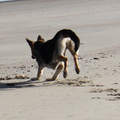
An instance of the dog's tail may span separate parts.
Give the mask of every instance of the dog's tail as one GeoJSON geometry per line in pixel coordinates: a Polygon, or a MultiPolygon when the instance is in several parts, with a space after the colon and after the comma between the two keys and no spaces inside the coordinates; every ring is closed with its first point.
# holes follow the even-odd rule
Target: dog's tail
{"type": "Polygon", "coordinates": [[[75,49],[74,47],[75,52],[79,49],[80,45],[80,41],[79,37],[75,34],[76,33],[69,29],[63,29],[59,31],[58,31],[56,35],[55,35],[53,39],[56,40],[58,40],[61,35],[64,37],[70,37],[71,39],[75,44],[75,49]]]}

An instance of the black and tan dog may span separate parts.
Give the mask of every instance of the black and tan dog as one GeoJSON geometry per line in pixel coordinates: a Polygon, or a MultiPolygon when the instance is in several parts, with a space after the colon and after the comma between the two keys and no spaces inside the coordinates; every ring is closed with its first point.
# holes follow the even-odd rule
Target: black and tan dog
{"type": "Polygon", "coordinates": [[[78,37],[72,30],[68,29],[64,29],[59,31],[58,31],[54,37],[52,39],[45,42],[43,38],[39,35],[37,40],[36,42],[32,41],[27,38],[26,39],[28,43],[30,46],[32,54],[32,57],[34,60],[35,58],[38,63],[38,68],[37,79],[39,79],[41,75],[42,71],[43,68],[46,67],[53,69],[56,69],[56,71],[53,76],[52,78],[48,78],[47,80],[56,80],[61,71],[63,70],[63,75],[65,79],[67,76],[67,72],[68,58],[65,57],[66,48],[67,49],[68,49],[74,58],[75,68],[77,74],[79,74],[80,70],[78,65],[77,56],[78,56],[77,54],[80,44],[80,39],[78,37]],[[63,69],[64,67],[64,71],[63,69]]]}

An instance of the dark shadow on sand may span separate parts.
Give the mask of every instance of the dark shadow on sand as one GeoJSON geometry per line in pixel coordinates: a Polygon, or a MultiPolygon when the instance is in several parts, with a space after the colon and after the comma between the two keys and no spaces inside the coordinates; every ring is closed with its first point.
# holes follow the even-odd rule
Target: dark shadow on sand
{"type": "Polygon", "coordinates": [[[52,86],[52,84],[48,84],[52,81],[45,81],[47,80],[42,81],[33,79],[30,79],[26,80],[12,80],[12,82],[9,80],[1,80],[0,83],[0,90],[11,89],[17,88],[21,88],[36,87],[43,87],[52,86]],[[48,82],[47,83],[47,84],[44,83],[48,82]]]}
{"type": "Polygon", "coordinates": [[[102,87],[105,85],[96,84],[92,83],[94,82],[90,80],[91,79],[79,77],[74,79],[68,79],[54,80],[56,81],[50,80],[37,80],[33,78],[24,79],[27,76],[23,77],[23,79],[20,79],[21,77],[22,76],[18,76],[18,79],[15,79],[16,77],[13,77],[14,79],[6,80],[0,80],[0,90],[6,90],[17,88],[15,89],[19,88],[23,88],[36,87],[47,87],[57,85],[71,86],[78,87],[76,86],[83,87],[87,87],[85,86],[94,87],[102,87]]]}

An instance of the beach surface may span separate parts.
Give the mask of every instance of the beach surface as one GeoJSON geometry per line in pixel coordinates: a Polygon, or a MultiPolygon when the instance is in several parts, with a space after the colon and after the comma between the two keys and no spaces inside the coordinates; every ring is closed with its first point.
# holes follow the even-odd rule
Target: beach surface
{"type": "Polygon", "coordinates": [[[120,0],[68,0],[67,1],[61,0],[29,0],[23,1],[17,1],[0,3],[0,120],[63,120],[120,120],[120,32],[120,0]],[[47,68],[45,68],[40,80],[31,79],[36,77],[38,67],[36,61],[31,58],[31,51],[25,39],[26,38],[36,41],[39,34],[46,40],[51,39],[56,33],[58,31],[65,28],[71,29],[79,36],[81,43],[78,58],[80,69],[80,74],[75,73],[74,63],[71,55],[68,51],[66,55],[68,58],[68,77],[64,80],[62,72],[56,81],[46,81],[46,79],[52,77],[55,71],[47,68]]]}

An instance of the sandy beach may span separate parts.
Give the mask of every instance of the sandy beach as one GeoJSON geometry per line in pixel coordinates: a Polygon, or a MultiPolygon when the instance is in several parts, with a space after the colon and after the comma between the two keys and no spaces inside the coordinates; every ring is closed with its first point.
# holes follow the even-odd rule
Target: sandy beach
{"type": "Polygon", "coordinates": [[[93,0],[66,0],[68,1],[60,0],[29,0],[19,1],[6,2],[0,2],[0,120],[70,120],[120,120],[120,39],[120,0],[99,0],[101,1],[93,0]],[[80,74],[76,74],[75,71],[73,59],[68,51],[66,55],[68,58],[68,77],[64,80],[62,73],[56,81],[46,81],[46,79],[52,77],[55,71],[50,69],[45,68],[40,80],[32,80],[32,78],[36,77],[38,67],[36,61],[31,58],[31,51],[25,39],[26,37],[34,41],[36,41],[38,35],[42,35],[45,40],[51,39],[57,32],[63,28],[70,29],[74,31],[80,38],[81,42],[78,59],[80,70],[80,74]]]}

